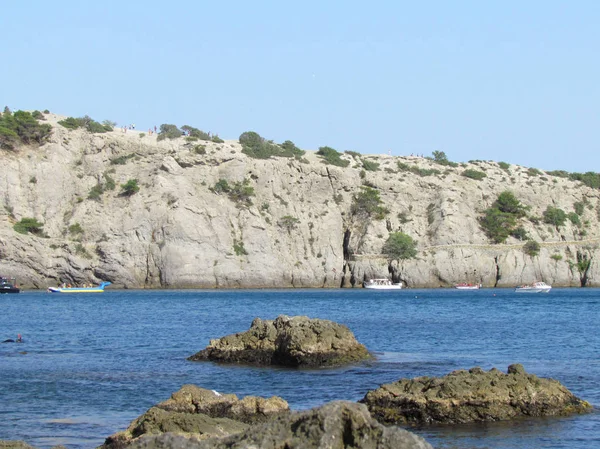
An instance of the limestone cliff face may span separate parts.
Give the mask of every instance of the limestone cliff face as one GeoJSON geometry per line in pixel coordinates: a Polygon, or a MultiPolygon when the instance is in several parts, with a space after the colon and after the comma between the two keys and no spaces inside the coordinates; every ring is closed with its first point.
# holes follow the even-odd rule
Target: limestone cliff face
{"type": "Polygon", "coordinates": [[[118,288],[238,288],[359,286],[366,277],[388,277],[388,261],[379,253],[390,232],[403,231],[418,241],[418,257],[393,267],[408,287],[439,287],[461,282],[481,282],[485,286],[507,287],[540,279],[555,286],[580,286],[584,275],[588,285],[598,286],[598,258],[600,192],[564,178],[528,174],[526,167],[513,166],[503,171],[496,162],[475,162],[454,168],[440,166],[429,160],[410,156],[341,156],[351,162],[346,169],[325,164],[314,152],[307,152],[303,161],[285,158],[263,160],[247,158],[238,142],[186,142],[185,138],[157,141],[156,137],[130,130],[98,134],[68,130],[55,123],[62,117],[47,115],[55,131],[46,145],[1,152],[3,205],[0,211],[0,274],[17,277],[24,288],[43,288],[61,282],[81,283],[109,280],[118,288]],[[510,237],[506,244],[492,245],[476,221],[504,190],[511,190],[523,204],[532,207],[527,215],[540,217],[549,204],[571,213],[576,202],[586,201],[580,228],[570,222],[557,229],[546,224],[523,220],[524,229],[541,245],[540,255],[532,258],[523,252],[523,242],[510,237]],[[365,184],[376,188],[389,212],[384,220],[357,223],[351,213],[352,198],[365,184]],[[255,193],[248,207],[213,189],[221,178],[231,184],[247,180],[255,193]],[[15,233],[13,225],[26,216],[42,221],[45,237],[15,233]],[[423,177],[397,168],[399,163],[442,170],[441,174],[423,177]],[[113,190],[106,189],[96,200],[87,198],[93,187],[111,178],[117,184],[113,190]],[[121,185],[136,178],[141,190],[132,196],[121,196],[121,185]],[[460,175],[467,168],[484,171],[488,176],[479,182],[460,175]],[[581,273],[574,264],[583,257],[592,260],[587,273],[581,273]],[[378,171],[362,171],[362,159],[380,163],[378,171]],[[206,154],[198,154],[194,147],[204,145],[206,154]],[[125,164],[112,163],[121,156],[125,164]],[[77,223],[82,233],[73,229],[77,223]]]}

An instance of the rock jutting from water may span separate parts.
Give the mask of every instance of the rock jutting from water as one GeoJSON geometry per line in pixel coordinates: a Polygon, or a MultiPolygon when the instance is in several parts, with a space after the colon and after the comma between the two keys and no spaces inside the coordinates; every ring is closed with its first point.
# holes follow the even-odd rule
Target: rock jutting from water
{"type": "Polygon", "coordinates": [[[438,423],[451,424],[490,421],[499,421],[522,417],[563,416],[590,411],[592,407],[589,403],[574,396],[569,390],[554,379],[539,378],[535,375],[527,373],[521,364],[509,365],[507,375],[494,367],[488,373],[478,367],[468,370],[458,370],[440,378],[422,377],[411,379],[401,379],[368,392],[360,402],[365,403],[374,418],[385,424],[431,424],[438,423]]]}
{"type": "Polygon", "coordinates": [[[252,426],[242,432],[223,438],[213,438],[202,441],[195,440],[171,434],[154,435],[141,438],[132,445],[132,449],[165,449],[169,448],[190,449],[258,448],[263,449],[349,448],[362,449],[433,449],[423,438],[398,427],[385,427],[372,418],[364,405],[345,401],[335,401],[317,408],[302,412],[295,412],[275,418],[264,423],[252,426]]]}
{"type": "Polygon", "coordinates": [[[194,385],[184,385],[180,390],[172,394],[171,398],[152,407],[142,415],[133,421],[125,431],[119,432],[107,438],[101,449],[119,449],[130,445],[142,436],[169,433],[199,440],[214,437],[222,437],[242,432],[252,424],[266,421],[279,415],[289,413],[289,407],[287,402],[281,398],[276,396],[266,399],[250,395],[239,400],[235,394],[222,394],[215,391],[200,388],[194,385]]]}
{"type": "Polygon", "coordinates": [[[311,319],[305,316],[297,316],[291,317],[282,315],[273,320],[254,319],[249,330],[212,340],[206,348],[187,358],[193,361],[209,361],[258,365],[279,365],[293,367],[316,367],[337,366],[357,362],[371,357],[366,347],[358,342],[352,332],[345,326],[328,320],[318,319],[311,319]]]}

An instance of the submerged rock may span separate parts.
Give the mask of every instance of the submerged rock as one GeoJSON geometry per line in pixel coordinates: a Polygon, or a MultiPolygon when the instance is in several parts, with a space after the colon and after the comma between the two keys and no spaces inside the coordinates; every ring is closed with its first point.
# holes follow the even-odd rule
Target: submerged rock
{"type": "Polygon", "coordinates": [[[488,373],[477,367],[467,370],[455,371],[441,378],[421,377],[413,379],[402,379],[369,392],[360,402],[365,403],[374,417],[384,424],[401,424],[460,423],[507,420],[523,416],[537,417],[546,416],[562,416],[590,411],[592,407],[589,403],[576,397],[556,380],[543,378],[527,373],[521,364],[509,365],[507,375],[493,367],[488,373]]]}
{"type": "Polygon", "coordinates": [[[291,413],[262,424],[255,425],[238,434],[223,438],[213,438],[203,441],[191,440],[171,434],[144,437],[137,441],[131,448],[158,449],[174,448],[183,449],[220,449],[233,448],[278,449],[307,449],[311,448],[336,449],[348,448],[361,449],[432,449],[432,446],[420,437],[398,427],[385,427],[372,418],[364,405],[343,401],[336,401],[308,411],[291,413]]]}
{"type": "Polygon", "coordinates": [[[311,319],[305,316],[290,317],[283,315],[274,320],[254,319],[248,331],[226,336],[219,339],[211,340],[209,346],[187,359],[194,361],[210,361],[259,365],[280,365],[294,367],[309,367],[338,366],[363,360],[371,357],[366,347],[358,342],[351,331],[345,326],[331,321],[319,319],[311,319]]]}
{"type": "Polygon", "coordinates": [[[215,391],[203,389],[193,385],[184,385],[180,390],[172,394],[171,398],[152,407],[145,413],[132,422],[126,430],[110,436],[100,448],[105,449],[117,449],[129,446],[143,435],[154,435],[168,433],[180,435],[186,438],[200,440],[212,437],[222,437],[241,432],[247,428],[251,423],[263,422],[279,415],[289,413],[289,407],[286,401],[278,397],[265,398],[250,396],[239,399],[233,394],[222,394],[215,391]]]}

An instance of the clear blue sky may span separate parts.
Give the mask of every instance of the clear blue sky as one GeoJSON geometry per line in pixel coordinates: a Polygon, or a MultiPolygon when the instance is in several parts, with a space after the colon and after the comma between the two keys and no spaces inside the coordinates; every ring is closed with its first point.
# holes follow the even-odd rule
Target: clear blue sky
{"type": "Polygon", "coordinates": [[[476,159],[501,161],[550,170],[600,171],[599,125],[600,97],[600,0],[404,1],[161,1],[113,0],[95,1],[4,1],[0,13],[0,28],[3,34],[0,102],[14,109],[40,109],[73,116],[89,115],[99,121],[108,119],[143,130],[162,123],[188,124],[232,140],[250,129],[278,142],[290,139],[303,150],[328,145],[340,151],[351,150],[363,153],[405,155],[413,153],[429,155],[435,150],[444,151],[450,160],[460,162],[476,159]]]}

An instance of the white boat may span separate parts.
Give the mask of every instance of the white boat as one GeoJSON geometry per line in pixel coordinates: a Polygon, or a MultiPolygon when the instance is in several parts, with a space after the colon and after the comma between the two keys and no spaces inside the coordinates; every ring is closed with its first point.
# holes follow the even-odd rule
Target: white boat
{"type": "Polygon", "coordinates": [[[534,282],[533,284],[527,285],[518,286],[515,288],[515,292],[539,293],[548,293],[552,287],[544,282],[534,282]]]}
{"type": "Polygon", "coordinates": [[[474,284],[466,283],[462,283],[460,284],[456,284],[454,287],[454,288],[462,290],[475,290],[481,288],[481,284],[474,284]]]}
{"type": "Polygon", "coordinates": [[[402,282],[396,283],[392,283],[392,281],[386,278],[381,279],[371,279],[363,283],[364,288],[375,289],[387,290],[402,289],[402,282]]]}
{"type": "Polygon", "coordinates": [[[112,284],[109,282],[102,282],[99,286],[81,287],[73,287],[69,285],[67,287],[64,283],[62,287],[49,287],[46,292],[53,293],[100,293],[104,292],[104,287],[112,284]]]}

